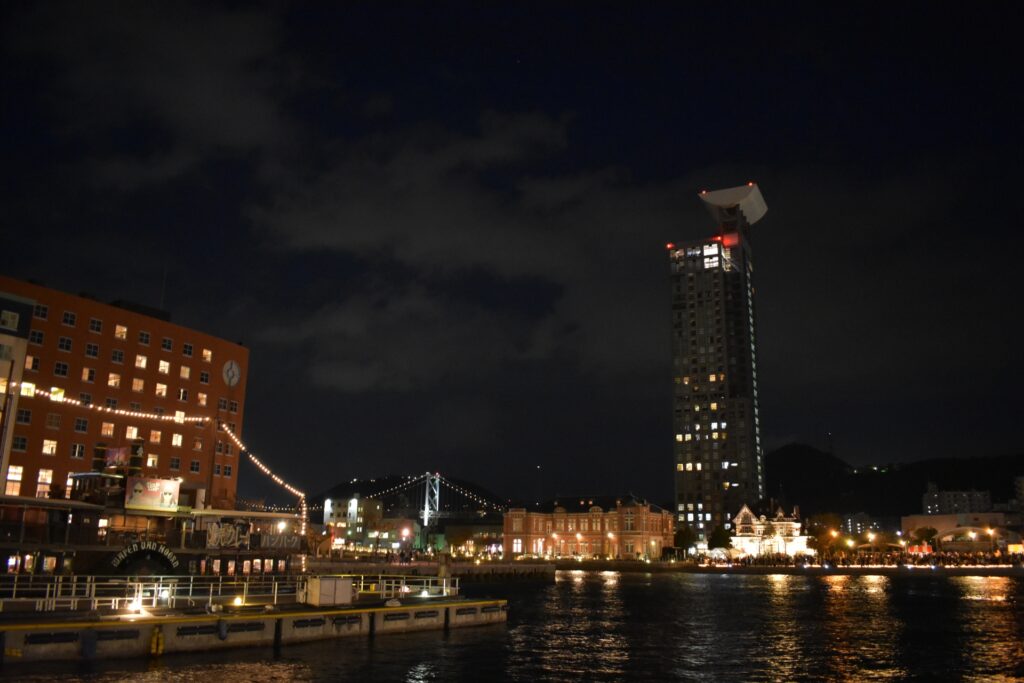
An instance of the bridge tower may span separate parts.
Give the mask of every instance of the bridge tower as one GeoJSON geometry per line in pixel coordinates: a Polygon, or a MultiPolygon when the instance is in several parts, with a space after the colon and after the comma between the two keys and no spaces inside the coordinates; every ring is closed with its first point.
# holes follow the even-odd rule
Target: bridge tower
{"type": "Polygon", "coordinates": [[[430,474],[428,471],[425,476],[425,487],[426,485],[423,513],[423,526],[424,530],[428,527],[432,519],[438,517],[439,513],[439,503],[440,477],[439,473],[430,474]]]}

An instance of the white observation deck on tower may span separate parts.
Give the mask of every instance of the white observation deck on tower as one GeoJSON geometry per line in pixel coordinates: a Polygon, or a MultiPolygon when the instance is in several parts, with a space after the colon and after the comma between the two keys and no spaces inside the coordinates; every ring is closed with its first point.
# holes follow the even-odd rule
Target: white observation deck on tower
{"type": "Polygon", "coordinates": [[[699,195],[714,218],[721,225],[724,221],[724,209],[737,209],[748,225],[752,225],[762,218],[767,211],[767,207],[763,197],[756,183],[751,182],[746,185],[713,191],[702,190],[699,195]]]}

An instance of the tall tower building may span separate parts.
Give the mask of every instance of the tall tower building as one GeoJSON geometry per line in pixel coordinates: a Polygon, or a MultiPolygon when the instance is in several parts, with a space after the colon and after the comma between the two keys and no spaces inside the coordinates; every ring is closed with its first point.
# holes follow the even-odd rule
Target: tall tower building
{"type": "Polygon", "coordinates": [[[759,424],[752,252],[750,246],[750,229],[768,210],[756,183],[742,186],[699,194],[717,224],[717,231],[708,237],[679,245],[667,244],[671,263],[672,295],[673,411],[677,521],[695,531],[699,540],[706,540],[714,527],[727,527],[744,503],[750,504],[765,497],[764,469],[759,424]]]}

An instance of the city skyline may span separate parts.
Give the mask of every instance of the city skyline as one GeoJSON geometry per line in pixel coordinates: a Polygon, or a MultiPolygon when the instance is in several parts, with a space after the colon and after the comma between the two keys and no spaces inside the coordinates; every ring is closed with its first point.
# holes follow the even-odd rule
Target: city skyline
{"type": "MultiPolygon", "coordinates": [[[[1013,150],[1020,144],[1010,30],[993,9],[920,21],[913,8],[894,8],[883,18],[844,9],[601,7],[583,15],[570,5],[450,11],[383,7],[92,6],[51,6],[5,5],[3,21],[5,263],[0,274],[107,301],[126,299],[170,311],[174,323],[244,344],[250,353],[244,441],[287,479],[312,495],[337,481],[439,469],[511,497],[633,491],[655,502],[671,500],[673,453],[670,291],[663,244],[701,239],[708,223],[694,192],[756,181],[770,194],[772,209],[757,226],[758,375],[765,451],[795,440],[828,447],[851,464],[1021,451],[1014,410],[1022,366],[1012,332],[1017,284],[1010,269],[972,255],[980,243],[997,252],[1013,240],[1004,202],[1024,174],[1013,150]],[[707,28],[729,25],[729,41],[707,28]]],[[[278,497],[256,469],[243,464],[239,495],[278,497]]]]}

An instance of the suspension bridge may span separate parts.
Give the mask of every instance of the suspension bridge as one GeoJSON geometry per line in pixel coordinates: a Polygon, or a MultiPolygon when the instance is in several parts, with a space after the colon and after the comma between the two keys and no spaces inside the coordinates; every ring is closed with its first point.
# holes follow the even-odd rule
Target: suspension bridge
{"type": "Polygon", "coordinates": [[[322,512],[324,499],[342,499],[356,496],[381,501],[384,513],[394,516],[417,517],[425,528],[434,525],[438,520],[448,518],[472,518],[506,511],[507,505],[491,493],[472,483],[443,476],[435,471],[412,475],[393,475],[378,479],[364,480],[353,480],[339,484],[311,499],[310,513],[322,512]]]}

